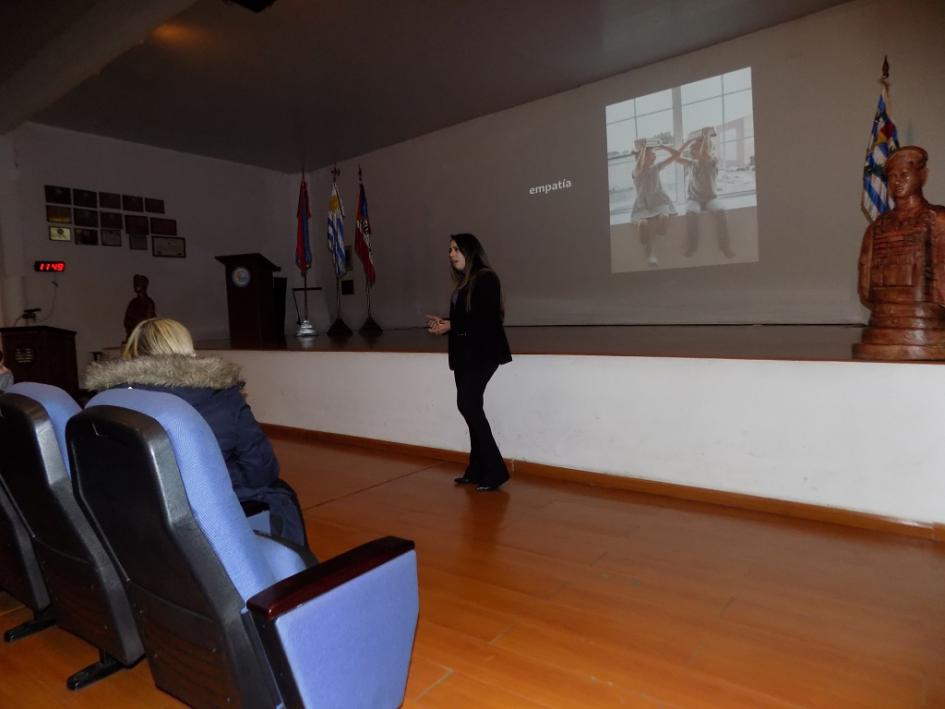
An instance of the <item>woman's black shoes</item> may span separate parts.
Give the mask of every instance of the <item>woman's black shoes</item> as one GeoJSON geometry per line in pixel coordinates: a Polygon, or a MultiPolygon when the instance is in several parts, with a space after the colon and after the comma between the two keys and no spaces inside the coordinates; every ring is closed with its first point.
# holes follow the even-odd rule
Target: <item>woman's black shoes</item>
{"type": "Polygon", "coordinates": [[[495,491],[499,489],[501,485],[507,481],[508,477],[504,480],[502,482],[489,484],[481,482],[481,481],[468,476],[468,474],[464,474],[463,476],[454,478],[454,483],[457,485],[475,485],[476,492],[486,492],[495,491]]]}

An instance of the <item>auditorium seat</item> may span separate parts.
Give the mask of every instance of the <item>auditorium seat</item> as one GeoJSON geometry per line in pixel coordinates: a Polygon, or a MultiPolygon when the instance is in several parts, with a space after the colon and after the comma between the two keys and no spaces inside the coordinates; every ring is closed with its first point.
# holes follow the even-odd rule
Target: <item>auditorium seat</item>
{"type": "MultiPolygon", "coordinates": [[[[47,587],[34,551],[30,534],[4,488],[0,477],[0,588],[33,611],[33,618],[3,633],[4,641],[11,642],[53,625],[55,621],[47,587]]],[[[0,457],[0,465],[4,464],[0,457]]]]}
{"type": "Polygon", "coordinates": [[[416,559],[411,541],[386,536],[316,565],[285,544],[253,530],[240,507],[215,438],[201,415],[181,398],[165,393],[117,388],[98,395],[68,424],[67,437],[79,501],[107,540],[121,568],[138,618],[152,674],[158,687],[193,706],[298,707],[395,707],[402,704],[418,614],[416,559]]]}
{"type": "Polygon", "coordinates": [[[67,681],[69,689],[79,689],[135,663],[143,656],[143,649],[130,606],[117,571],[108,554],[76,500],[67,461],[63,458],[65,423],[81,409],[64,390],[50,385],[34,383],[20,383],[12,386],[0,399],[0,448],[3,452],[3,463],[0,469],[4,486],[32,537],[35,551],[48,587],[57,624],[97,647],[100,653],[99,661],[72,675],[67,681]]]}

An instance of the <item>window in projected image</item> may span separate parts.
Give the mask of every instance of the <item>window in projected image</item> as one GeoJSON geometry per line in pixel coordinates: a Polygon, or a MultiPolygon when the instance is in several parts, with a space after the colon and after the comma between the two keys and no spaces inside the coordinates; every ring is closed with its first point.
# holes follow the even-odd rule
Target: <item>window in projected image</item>
{"type": "Polygon", "coordinates": [[[755,152],[750,68],[745,68],[609,105],[606,114],[609,197],[613,272],[701,266],[758,260],[756,209],[755,152]]]}

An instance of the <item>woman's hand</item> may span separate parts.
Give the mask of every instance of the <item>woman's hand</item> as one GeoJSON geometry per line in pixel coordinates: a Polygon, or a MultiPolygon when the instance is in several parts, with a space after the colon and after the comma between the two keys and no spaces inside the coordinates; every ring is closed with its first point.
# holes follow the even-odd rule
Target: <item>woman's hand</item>
{"type": "Polygon", "coordinates": [[[448,333],[450,330],[450,321],[433,315],[425,315],[428,332],[432,334],[441,335],[448,333]]]}

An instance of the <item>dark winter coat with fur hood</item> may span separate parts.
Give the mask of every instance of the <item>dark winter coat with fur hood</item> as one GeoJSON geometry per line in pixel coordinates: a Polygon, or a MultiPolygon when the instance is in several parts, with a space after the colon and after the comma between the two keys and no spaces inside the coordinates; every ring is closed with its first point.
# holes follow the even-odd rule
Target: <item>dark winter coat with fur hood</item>
{"type": "Polygon", "coordinates": [[[270,442],[259,426],[241,390],[240,367],[215,357],[194,357],[182,355],[161,355],[91,363],[86,371],[84,384],[87,389],[97,391],[118,387],[131,387],[171,393],[190,403],[205,419],[216,437],[228,469],[234,490],[240,500],[255,500],[269,504],[274,534],[300,545],[305,543],[304,528],[293,490],[279,479],[279,465],[270,442]]]}

